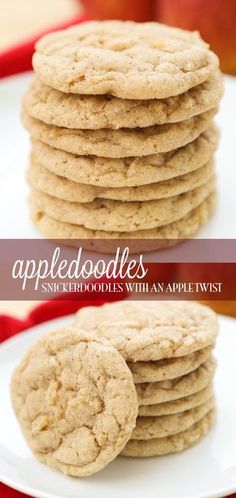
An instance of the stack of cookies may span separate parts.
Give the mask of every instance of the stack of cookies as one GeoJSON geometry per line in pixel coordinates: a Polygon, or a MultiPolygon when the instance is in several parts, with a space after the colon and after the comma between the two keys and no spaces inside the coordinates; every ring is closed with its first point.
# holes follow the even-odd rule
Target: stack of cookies
{"type": "Polygon", "coordinates": [[[88,476],[102,469],[119,455],[138,457],[160,455],[181,451],[191,446],[202,438],[213,425],[215,410],[212,384],[215,366],[212,351],[217,334],[217,322],[215,313],[205,306],[185,302],[138,302],[124,301],[98,307],[83,308],[78,312],[75,325],[45,334],[30,348],[13,374],[11,382],[11,391],[13,407],[23,433],[32,451],[40,461],[69,475],[77,476],[88,476]]]}
{"type": "Polygon", "coordinates": [[[28,179],[31,188],[30,207],[32,217],[44,236],[52,238],[77,239],[145,239],[166,240],[192,237],[208,219],[214,207],[216,186],[213,155],[217,147],[218,136],[213,121],[223,91],[218,59],[197,34],[176,29],[155,23],[138,23],[115,21],[85,23],[72,28],[45,36],[37,44],[33,62],[37,78],[31,85],[23,103],[23,121],[32,138],[32,149],[28,179]]]}
{"type": "Polygon", "coordinates": [[[215,362],[212,351],[218,330],[218,326],[215,313],[205,306],[188,302],[165,302],[124,301],[97,307],[82,308],[77,315],[76,326],[84,328],[106,338],[120,353],[126,361],[132,373],[138,397],[139,409],[135,427],[128,442],[121,455],[132,457],[146,457],[182,451],[198,441],[207,433],[213,422],[215,405],[214,401],[213,380],[215,369],[215,362]]]}

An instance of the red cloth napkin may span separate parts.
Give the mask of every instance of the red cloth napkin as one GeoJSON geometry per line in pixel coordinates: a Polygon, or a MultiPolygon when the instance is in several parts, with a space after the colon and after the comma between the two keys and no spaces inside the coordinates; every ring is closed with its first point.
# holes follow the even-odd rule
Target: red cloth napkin
{"type": "MultiPolygon", "coordinates": [[[[117,295],[113,296],[113,295],[106,296],[106,299],[102,300],[97,299],[92,301],[85,295],[86,300],[78,301],[74,299],[66,301],[61,298],[42,303],[35,308],[29,314],[24,320],[17,319],[13,317],[5,315],[0,316],[0,342],[30,327],[55,318],[72,314],[82,307],[90,305],[99,305],[104,303],[118,300],[117,295]]],[[[13,489],[1,483],[0,484],[0,498],[29,498],[28,496],[13,489]]],[[[123,299],[127,296],[121,293],[119,296],[119,300],[123,299]]],[[[234,494],[227,498],[236,498],[236,494],[234,494]]]]}

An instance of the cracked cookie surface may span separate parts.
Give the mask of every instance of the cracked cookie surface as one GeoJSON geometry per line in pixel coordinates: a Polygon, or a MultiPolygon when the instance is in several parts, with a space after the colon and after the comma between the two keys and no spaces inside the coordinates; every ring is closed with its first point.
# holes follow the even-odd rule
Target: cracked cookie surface
{"type": "Polygon", "coordinates": [[[44,236],[48,238],[59,239],[63,239],[69,246],[80,247],[82,243],[84,248],[105,254],[115,253],[117,249],[117,240],[121,240],[120,245],[129,246],[131,254],[156,250],[177,244],[184,239],[192,238],[196,233],[209,219],[215,209],[217,196],[213,191],[200,205],[185,216],[177,221],[157,228],[146,230],[139,230],[132,232],[121,232],[98,230],[90,230],[81,225],[69,224],[55,219],[46,214],[43,204],[31,194],[29,200],[29,204],[31,216],[33,222],[44,236]]]}
{"type": "Polygon", "coordinates": [[[32,196],[38,204],[42,206],[43,211],[49,216],[57,220],[68,223],[81,225],[91,230],[96,230],[124,232],[124,231],[131,232],[140,230],[157,228],[157,227],[169,224],[180,219],[202,203],[215,189],[215,178],[213,175],[212,179],[203,185],[191,191],[165,199],[140,202],[126,202],[102,199],[97,199],[90,203],[68,202],[36,190],[32,190],[32,196]]]}
{"type": "Polygon", "coordinates": [[[215,422],[215,409],[213,409],[198,422],[185,431],[169,436],[162,438],[156,438],[149,440],[130,440],[120,455],[130,457],[147,457],[158,456],[182,451],[197,443],[202,437],[206,435],[215,422]]]}
{"type": "Polygon", "coordinates": [[[128,362],[128,365],[133,375],[134,381],[135,383],[154,382],[173,379],[187,374],[196,369],[210,357],[212,349],[214,345],[212,345],[194,352],[192,354],[183,356],[176,358],[171,358],[157,361],[147,362],[143,361],[135,362],[128,362]]]}
{"type": "Polygon", "coordinates": [[[14,409],[22,430],[31,449],[40,461],[58,469],[68,475],[79,476],[90,475],[100,470],[116,457],[125,445],[135,425],[138,406],[132,376],[122,357],[108,342],[81,330],[70,327],[46,335],[33,346],[14,372],[11,383],[12,400],[14,409]]]}
{"type": "Polygon", "coordinates": [[[171,152],[149,156],[113,159],[92,156],[78,156],[72,154],[52,147],[38,140],[32,140],[33,154],[37,161],[51,172],[75,182],[90,185],[102,187],[130,187],[151,184],[155,182],[164,181],[189,173],[201,167],[210,160],[218,145],[218,131],[215,126],[211,126],[194,141],[187,145],[171,152]]]}
{"type": "Polygon", "coordinates": [[[206,387],[199,391],[191,395],[180,398],[176,399],[178,400],[168,401],[163,403],[159,403],[151,405],[143,405],[139,406],[138,415],[142,417],[152,417],[175,414],[194,408],[204,403],[213,397],[213,386],[211,381],[206,387]]]}
{"type": "Polygon", "coordinates": [[[172,380],[149,383],[136,384],[136,389],[138,396],[139,405],[149,405],[171,401],[179,399],[193,394],[203,389],[212,381],[216,367],[216,360],[212,357],[194,371],[190,373],[172,380]]]}
{"type": "Polygon", "coordinates": [[[117,188],[116,187],[108,188],[97,187],[74,182],[51,173],[48,169],[39,164],[35,158],[31,156],[30,166],[27,173],[27,179],[29,184],[32,188],[57,198],[70,202],[88,203],[98,199],[106,199],[132,202],[136,201],[140,202],[145,201],[163,199],[167,198],[187,192],[199,187],[208,181],[211,181],[214,174],[214,162],[211,161],[195,171],[167,181],[137,187],[117,188]]]}
{"type": "Polygon", "coordinates": [[[210,410],[214,408],[215,402],[214,397],[197,407],[175,414],[159,416],[150,416],[146,417],[138,416],[135,427],[130,438],[132,440],[149,440],[155,438],[160,438],[172,435],[186,430],[194,424],[200,421],[210,410]]]}
{"type": "Polygon", "coordinates": [[[24,99],[23,105],[29,115],[46,123],[61,127],[80,129],[102,129],[136,128],[183,121],[202,113],[218,105],[223,93],[223,86],[222,77],[217,71],[211,78],[200,85],[191,89],[183,94],[177,96],[159,100],[155,99],[143,101],[137,100],[120,99],[115,97],[107,96],[81,95],[65,94],[43,84],[38,80],[33,81],[24,99]]]}
{"type": "Polygon", "coordinates": [[[213,109],[194,117],[180,123],[166,124],[143,128],[122,128],[118,130],[100,129],[102,130],[81,130],[62,128],[47,124],[37,119],[33,118],[23,109],[22,120],[25,127],[30,133],[33,139],[39,140],[52,147],[77,155],[93,155],[101,157],[114,158],[130,157],[137,156],[141,157],[175,150],[177,148],[184,146],[193,141],[210,126],[218,108],[213,109]]]}
{"type": "MultiPolygon", "coordinates": [[[[84,327],[102,337],[106,337],[127,361],[154,361],[166,358],[179,357],[197,351],[214,343],[218,332],[218,324],[217,315],[209,308],[194,302],[180,301],[123,301],[96,307],[87,307],[80,310],[76,317],[76,326],[84,327]]],[[[142,392],[142,383],[136,386],[142,392]]]]}
{"type": "Polygon", "coordinates": [[[35,72],[44,83],[65,93],[93,94],[107,94],[122,98],[135,99],[141,99],[164,98],[180,94],[205,81],[219,66],[219,61],[216,55],[210,51],[207,45],[196,32],[189,32],[156,23],[140,23],[116,21],[91,21],[78,26],[44,36],[36,45],[36,51],[33,57],[33,64],[35,72]]]}

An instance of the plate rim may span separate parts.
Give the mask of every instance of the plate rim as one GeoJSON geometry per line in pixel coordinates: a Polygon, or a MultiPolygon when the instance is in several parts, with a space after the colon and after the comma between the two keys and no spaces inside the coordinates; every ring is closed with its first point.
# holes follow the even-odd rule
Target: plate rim
{"type": "MultiPolygon", "coordinates": [[[[5,485],[15,490],[29,495],[29,497],[36,498],[55,498],[55,496],[51,494],[49,494],[43,491],[38,491],[38,494],[36,489],[32,492],[31,488],[26,485],[21,485],[17,486],[14,481],[12,483],[10,477],[9,479],[5,479],[2,475],[1,470],[0,472],[0,482],[1,482],[5,485]]],[[[236,492],[236,481],[235,479],[235,484],[230,487],[226,489],[222,488],[215,493],[210,493],[202,495],[199,494],[190,496],[189,498],[228,498],[228,495],[230,495],[236,492]]],[[[61,496],[56,498],[66,498],[66,496],[61,496]]],[[[78,498],[83,498],[81,494],[78,498]]]]}

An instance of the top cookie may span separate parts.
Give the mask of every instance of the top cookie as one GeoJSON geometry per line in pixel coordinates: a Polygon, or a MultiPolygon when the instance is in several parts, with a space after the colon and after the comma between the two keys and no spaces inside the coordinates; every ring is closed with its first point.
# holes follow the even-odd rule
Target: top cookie
{"type": "Polygon", "coordinates": [[[183,356],[206,347],[214,342],[218,331],[218,324],[216,315],[210,308],[196,303],[182,301],[165,301],[161,302],[149,301],[123,301],[96,307],[86,307],[77,312],[76,325],[94,332],[98,335],[108,338],[113,345],[127,361],[153,361],[167,358],[183,356]]]}
{"type": "Polygon", "coordinates": [[[64,329],[47,334],[32,347],[13,374],[11,386],[13,406],[24,434],[32,450],[42,462],[58,469],[68,475],[79,476],[90,475],[100,470],[117,456],[124,447],[135,425],[138,407],[137,397],[131,373],[120,354],[105,340],[75,328],[69,327],[64,329]]]}
{"type": "Polygon", "coordinates": [[[116,21],[92,21],[61,31],[44,36],[36,45],[36,52],[33,57],[33,66],[41,81],[50,86],[63,92],[95,95],[106,94],[129,99],[142,99],[165,98],[181,94],[208,79],[219,66],[218,58],[208,47],[196,32],[189,32],[156,23],[140,23],[116,21]]]}

